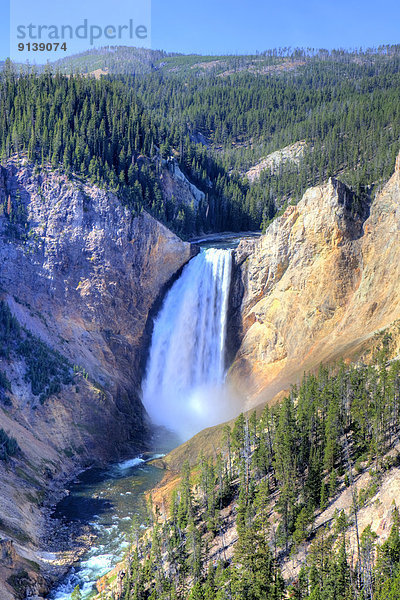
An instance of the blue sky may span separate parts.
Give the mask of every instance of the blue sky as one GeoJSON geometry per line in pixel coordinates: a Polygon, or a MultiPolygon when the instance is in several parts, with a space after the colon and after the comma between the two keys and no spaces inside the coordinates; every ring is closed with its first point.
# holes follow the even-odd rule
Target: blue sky
{"type": "MultiPolygon", "coordinates": [[[[193,3],[186,0],[152,0],[151,47],[170,51],[208,53],[252,53],[279,46],[340,47],[348,48],[378,45],[382,43],[400,43],[400,2],[396,0],[386,0],[381,4],[374,0],[257,0],[250,0],[246,3],[238,0],[203,0],[193,3]]],[[[15,15],[26,15],[27,6],[34,5],[34,16],[37,22],[66,22],[69,18],[74,24],[86,18],[97,23],[121,23],[131,14],[134,0],[119,0],[115,2],[100,0],[29,0],[12,0],[15,15]]],[[[10,54],[9,29],[9,0],[0,0],[1,6],[0,33],[0,60],[10,54]]],[[[70,50],[79,51],[90,47],[88,40],[81,40],[70,50]]]]}

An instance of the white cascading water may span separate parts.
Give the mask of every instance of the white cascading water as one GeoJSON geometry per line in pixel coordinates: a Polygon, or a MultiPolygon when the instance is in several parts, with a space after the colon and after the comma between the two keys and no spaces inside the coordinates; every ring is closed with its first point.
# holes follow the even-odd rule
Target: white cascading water
{"type": "Polygon", "coordinates": [[[143,403],[153,422],[177,432],[182,439],[187,439],[204,428],[227,419],[232,409],[224,389],[225,369],[224,363],[227,315],[232,261],[231,251],[211,248],[203,251],[188,263],[168,293],[158,316],[155,321],[146,374],[142,385],[143,403]]]}

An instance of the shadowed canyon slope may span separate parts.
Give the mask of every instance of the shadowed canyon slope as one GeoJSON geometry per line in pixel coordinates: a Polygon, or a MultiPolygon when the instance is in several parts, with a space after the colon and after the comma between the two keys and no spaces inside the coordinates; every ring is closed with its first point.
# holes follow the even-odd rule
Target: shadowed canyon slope
{"type": "Polygon", "coordinates": [[[400,156],[396,163],[395,173],[369,207],[354,200],[350,191],[339,181],[332,179],[325,185],[309,189],[297,206],[290,206],[281,217],[275,220],[260,239],[254,242],[242,242],[236,253],[237,277],[235,289],[244,289],[241,312],[242,340],[229,374],[230,381],[250,400],[249,404],[272,399],[276,393],[299,380],[305,370],[316,368],[319,363],[358,356],[370,345],[376,332],[391,326],[400,316],[400,294],[399,290],[400,270],[400,156]]]}
{"type": "MultiPolygon", "coordinates": [[[[128,451],[145,447],[146,435],[143,410],[138,397],[142,367],[150,333],[146,327],[151,309],[163,293],[165,287],[192,255],[192,248],[147,214],[134,216],[113,194],[51,172],[37,173],[27,161],[14,159],[0,170],[0,271],[1,297],[18,321],[18,341],[10,340],[10,355],[0,356],[0,369],[10,383],[10,390],[0,396],[0,427],[17,440],[21,452],[7,461],[0,461],[0,531],[15,542],[16,549],[32,558],[31,550],[39,545],[45,524],[42,507],[44,489],[58,490],[59,484],[79,468],[97,460],[115,460],[128,451]],[[32,333],[39,353],[43,353],[43,361],[63,359],[51,353],[55,349],[70,362],[72,380],[44,397],[34,394],[29,376],[27,359],[20,351],[28,331],[32,333]],[[78,372],[72,375],[72,364],[78,372]],[[47,345],[45,350],[38,339],[47,345]]],[[[9,574],[17,570],[14,550],[4,550],[9,558],[9,574]]],[[[40,382],[42,364],[34,364],[34,378],[40,382]]]]}

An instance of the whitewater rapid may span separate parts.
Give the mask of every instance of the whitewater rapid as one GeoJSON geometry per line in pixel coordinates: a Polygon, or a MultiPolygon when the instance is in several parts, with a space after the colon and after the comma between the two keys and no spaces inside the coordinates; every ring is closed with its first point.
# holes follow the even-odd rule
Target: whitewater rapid
{"type": "MultiPolygon", "coordinates": [[[[156,485],[162,479],[162,471],[148,463],[165,455],[157,452],[152,454],[137,456],[119,463],[111,465],[107,469],[94,468],[82,473],[74,484],[70,485],[70,493],[57,507],[55,515],[64,525],[76,521],[89,524],[91,531],[96,537],[95,543],[86,551],[79,562],[74,565],[63,579],[54,587],[49,596],[49,600],[70,600],[73,590],[79,584],[83,600],[91,598],[97,580],[108,572],[121,560],[129,544],[132,519],[134,515],[145,526],[147,513],[145,493],[156,485]]],[[[165,446],[166,452],[171,448],[165,446]]]]}
{"type": "Polygon", "coordinates": [[[153,422],[178,433],[182,439],[187,439],[199,431],[226,419],[232,408],[224,386],[225,374],[225,347],[228,306],[232,264],[232,250],[211,248],[202,251],[185,266],[180,277],[172,286],[155,321],[147,367],[142,387],[142,401],[153,422]]]}

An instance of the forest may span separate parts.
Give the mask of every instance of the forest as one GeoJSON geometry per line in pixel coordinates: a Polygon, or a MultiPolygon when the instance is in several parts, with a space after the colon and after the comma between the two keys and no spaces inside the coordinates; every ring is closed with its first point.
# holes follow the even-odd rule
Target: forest
{"type": "MultiPolygon", "coordinates": [[[[322,183],[330,176],[338,177],[354,189],[355,195],[370,197],[392,173],[400,136],[400,49],[396,46],[363,53],[339,52],[326,55],[321,51],[310,55],[299,51],[289,59],[297,59],[296,67],[253,72],[251,59],[226,59],[229,69],[224,72],[197,73],[193,57],[156,55],[160,64],[179,65],[166,71],[153,65],[147,55],[141,60],[150,67],[146,70],[135,69],[134,74],[110,74],[97,79],[77,73],[68,76],[50,67],[41,72],[26,68],[20,71],[8,62],[0,74],[0,156],[2,160],[16,153],[24,153],[41,168],[56,168],[112,190],[135,212],[145,209],[184,238],[203,232],[257,230],[264,228],[289,203],[296,203],[309,186],[322,183]],[[172,156],[186,175],[205,195],[205,200],[197,206],[178,206],[164,198],[159,178],[172,156]],[[251,184],[245,176],[246,170],[268,154],[298,141],[304,141],[306,150],[299,163],[288,161],[275,170],[263,171],[260,178],[251,184]]],[[[266,68],[285,59],[274,56],[262,56],[266,68]]]]}
{"type": "Polygon", "coordinates": [[[386,472],[399,463],[400,452],[386,454],[399,442],[400,361],[387,361],[388,339],[384,339],[373,366],[360,365],[351,367],[341,364],[331,368],[321,366],[317,374],[305,374],[301,384],[293,387],[284,402],[272,407],[266,406],[259,417],[255,412],[239,416],[233,425],[224,425],[223,448],[210,460],[201,455],[197,465],[184,464],[178,485],[172,493],[168,511],[153,510],[150,498],[147,530],[134,520],[132,527],[132,547],[125,560],[121,588],[117,597],[121,600],[226,600],[279,600],[285,598],[300,600],[396,600],[400,589],[400,517],[397,507],[393,505],[393,525],[388,539],[381,545],[377,544],[377,536],[369,525],[361,531],[358,525],[358,513],[376,493],[386,472]],[[324,525],[315,526],[316,519],[345,488],[351,489],[352,501],[347,510],[336,511],[333,519],[324,525]],[[282,561],[294,555],[306,543],[308,547],[303,565],[297,577],[285,583],[281,571],[282,561]],[[355,481],[366,468],[371,474],[371,482],[365,490],[357,488],[355,481]],[[233,515],[236,538],[233,543],[228,514],[233,515]],[[353,533],[353,544],[348,536],[353,533]]]}
{"type": "MultiPolygon", "coordinates": [[[[8,360],[24,360],[26,367],[25,380],[30,383],[33,395],[38,397],[38,401],[42,404],[53,394],[59,393],[63,385],[70,385],[73,380],[72,366],[58,351],[51,348],[26,328],[22,327],[12,314],[5,300],[0,300],[0,357],[8,360]]],[[[6,375],[0,369],[0,402],[6,406],[10,406],[11,402],[7,392],[11,392],[11,384],[6,375]]]]}

